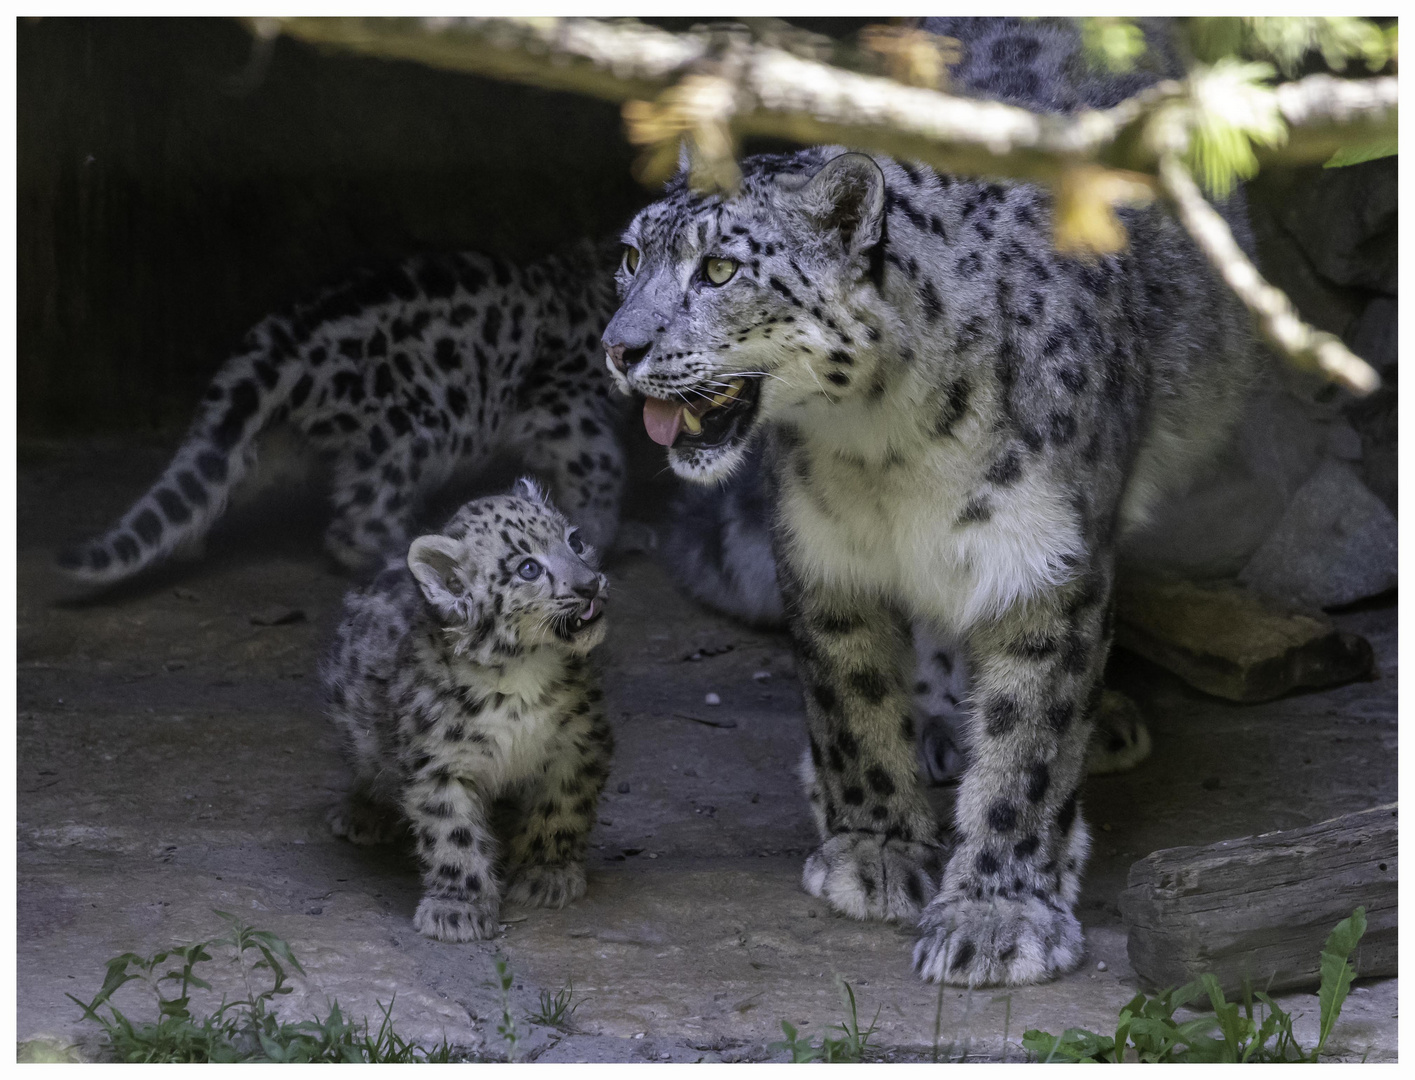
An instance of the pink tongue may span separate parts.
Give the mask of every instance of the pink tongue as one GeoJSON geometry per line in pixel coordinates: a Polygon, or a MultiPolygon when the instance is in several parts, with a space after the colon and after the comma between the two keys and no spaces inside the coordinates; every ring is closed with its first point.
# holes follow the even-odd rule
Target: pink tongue
{"type": "Polygon", "coordinates": [[[666,447],[672,446],[677,437],[682,425],[683,404],[647,397],[645,401],[643,416],[645,429],[653,441],[666,447]]]}

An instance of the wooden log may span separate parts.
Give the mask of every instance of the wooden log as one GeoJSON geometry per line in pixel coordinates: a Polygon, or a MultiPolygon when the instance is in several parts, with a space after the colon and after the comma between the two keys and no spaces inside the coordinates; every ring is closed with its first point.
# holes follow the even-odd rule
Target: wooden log
{"type": "Polygon", "coordinates": [[[1159,664],[1199,690],[1232,701],[1251,703],[1272,700],[1296,689],[1325,687],[1370,677],[1374,667],[1374,652],[1364,637],[1341,631],[1319,614],[1283,611],[1235,584],[1208,585],[1126,577],[1118,587],[1116,645],[1159,664]]]}
{"type": "Polygon", "coordinates": [[[1240,991],[1246,975],[1255,989],[1282,990],[1315,987],[1319,980],[1319,953],[1331,929],[1360,905],[1365,907],[1369,927],[1352,961],[1359,978],[1397,974],[1397,804],[1393,803],[1309,826],[1196,847],[1159,850],[1133,864],[1119,905],[1128,931],[1129,959],[1142,981],[1154,988],[1182,985],[1207,972],[1215,975],[1229,994],[1240,991]]]}

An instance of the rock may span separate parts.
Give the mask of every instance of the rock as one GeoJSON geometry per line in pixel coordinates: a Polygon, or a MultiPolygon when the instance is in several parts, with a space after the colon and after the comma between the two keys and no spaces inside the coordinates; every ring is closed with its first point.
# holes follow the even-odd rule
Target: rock
{"type": "Polygon", "coordinates": [[[1234,585],[1202,586],[1188,582],[1125,576],[1117,591],[1116,645],[1158,663],[1198,690],[1232,701],[1257,702],[1272,700],[1295,689],[1331,686],[1369,676],[1373,666],[1372,646],[1358,635],[1341,632],[1323,617],[1279,611],[1251,592],[1234,585]]]}
{"type": "Polygon", "coordinates": [[[1397,586],[1397,521],[1384,502],[1371,493],[1349,466],[1330,460],[1324,463],[1292,498],[1284,516],[1239,575],[1239,581],[1276,600],[1314,607],[1340,606],[1387,591],[1397,586]]]}
{"type": "Polygon", "coordinates": [[[1391,157],[1344,168],[1311,170],[1294,185],[1278,216],[1285,230],[1294,238],[1320,275],[1337,285],[1370,289],[1393,296],[1397,291],[1398,275],[1397,231],[1398,191],[1397,158],[1391,157]]]}
{"type": "Polygon", "coordinates": [[[1367,930],[1352,960],[1359,978],[1397,973],[1397,806],[1389,804],[1300,828],[1195,847],[1160,850],[1133,864],[1120,903],[1130,961],[1143,982],[1151,986],[1176,986],[1212,972],[1228,994],[1241,991],[1245,978],[1255,987],[1274,991],[1318,985],[1321,948],[1333,927],[1360,905],[1366,908],[1367,930]]]}
{"type": "Polygon", "coordinates": [[[1347,332],[1347,344],[1355,353],[1378,369],[1383,370],[1396,364],[1398,357],[1398,303],[1394,297],[1377,296],[1368,304],[1347,332]]]}
{"type": "Polygon", "coordinates": [[[1162,500],[1143,529],[1125,538],[1121,553],[1124,564],[1152,574],[1192,578],[1232,577],[1241,570],[1281,519],[1290,500],[1321,462],[1331,439],[1328,422],[1312,416],[1310,408],[1287,391],[1278,379],[1269,379],[1254,392],[1228,446],[1215,455],[1209,470],[1188,490],[1162,500]]]}
{"type": "Polygon", "coordinates": [[[1397,510],[1398,463],[1397,355],[1398,349],[1398,309],[1395,299],[1378,297],[1370,302],[1347,335],[1347,343],[1356,353],[1376,367],[1382,376],[1383,384],[1375,393],[1345,405],[1345,414],[1359,435],[1362,446],[1362,478],[1373,493],[1377,495],[1394,514],[1397,510]]]}
{"type": "MultiPolygon", "coordinates": [[[[1265,277],[1288,295],[1304,319],[1321,329],[1340,335],[1344,335],[1361,311],[1361,295],[1355,290],[1334,284],[1316,270],[1300,245],[1278,221],[1290,196],[1290,191],[1270,192],[1253,185],[1251,216],[1258,247],[1258,265],[1265,277]]],[[[1266,173],[1258,181],[1263,184],[1272,184],[1266,173]]]]}

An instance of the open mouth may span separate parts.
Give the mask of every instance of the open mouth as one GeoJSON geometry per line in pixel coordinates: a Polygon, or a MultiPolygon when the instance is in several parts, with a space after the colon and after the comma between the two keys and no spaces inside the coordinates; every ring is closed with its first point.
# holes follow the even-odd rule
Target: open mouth
{"type": "Polygon", "coordinates": [[[582,607],[572,624],[573,629],[579,630],[595,622],[601,617],[603,610],[603,602],[597,598],[589,601],[582,607]]]}
{"type": "Polygon", "coordinates": [[[644,426],[652,441],[667,447],[681,444],[702,447],[719,446],[733,439],[739,429],[750,423],[759,403],[760,378],[732,378],[726,389],[713,395],[702,394],[698,400],[690,403],[646,397],[644,407],[644,426]]]}

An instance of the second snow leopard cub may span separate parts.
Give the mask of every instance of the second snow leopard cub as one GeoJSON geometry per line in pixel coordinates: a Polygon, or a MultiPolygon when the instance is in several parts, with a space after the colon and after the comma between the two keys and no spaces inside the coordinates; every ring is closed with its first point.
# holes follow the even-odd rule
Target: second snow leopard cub
{"type": "Polygon", "coordinates": [[[413,920],[420,934],[450,942],[493,937],[502,896],[520,904],[561,907],[586,891],[584,852],[613,748],[598,683],[586,655],[604,639],[603,596],[606,585],[594,551],[530,480],[521,480],[512,495],[483,498],[464,505],[440,533],[415,538],[404,560],[394,558],[369,586],[348,595],[346,615],[323,671],[331,718],[342,734],[357,781],[347,805],[330,817],[335,832],[358,844],[392,840],[400,820],[410,826],[423,870],[424,894],[413,920]]]}

